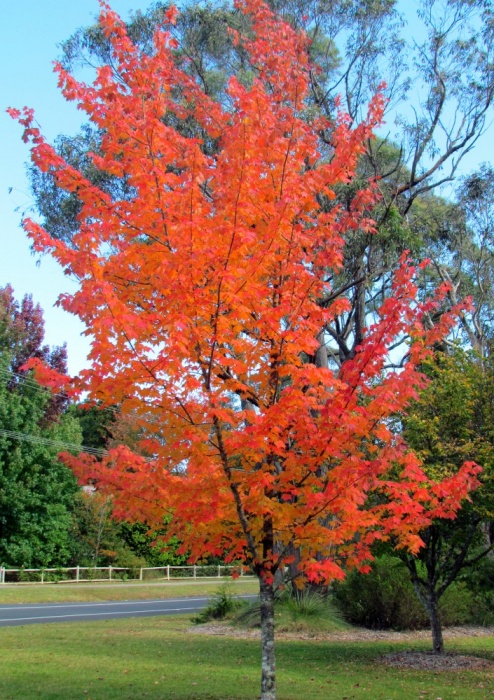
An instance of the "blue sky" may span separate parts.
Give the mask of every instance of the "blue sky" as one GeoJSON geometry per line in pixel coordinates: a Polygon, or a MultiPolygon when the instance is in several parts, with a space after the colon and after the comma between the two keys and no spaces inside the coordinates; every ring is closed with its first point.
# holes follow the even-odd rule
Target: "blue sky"
{"type": "MultiPolygon", "coordinates": [[[[67,104],[59,94],[51,62],[59,56],[57,45],[70,36],[76,28],[90,24],[98,11],[97,0],[44,0],[23,0],[19,2],[2,2],[2,20],[0,24],[0,138],[1,147],[0,168],[0,286],[11,283],[18,299],[28,292],[43,307],[46,324],[46,341],[52,345],[68,343],[69,371],[74,374],[87,364],[86,357],[89,347],[89,340],[80,335],[85,330],[79,320],[54,306],[59,293],[71,290],[73,284],[50,258],[44,256],[38,266],[34,256],[30,253],[28,241],[20,226],[21,219],[32,203],[24,167],[29,158],[28,147],[21,141],[21,128],[4,112],[9,107],[32,106],[44,134],[50,141],[59,133],[76,133],[81,121],[81,115],[72,104],[67,104]]],[[[113,0],[112,7],[126,18],[131,10],[144,9],[151,3],[147,0],[113,0]]]]}
{"type": "MultiPolygon", "coordinates": [[[[44,134],[50,141],[59,133],[76,133],[82,117],[73,104],[65,104],[56,87],[56,78],[52,70],[52,62],[60,54],[57,45],[70,36],[77,27],[89,25],[99,10],[96,0],[24,0],[3,3],[0,30],[0,137],[1,148],[0,169],[0,286],[11,283],[18,299],[29,292],[44,310],[46,325],[46,341],[52,345],[67,342],[69,355],[69,372],[76,373],[87,364],[86,357],[89,347],[88,339],[80,336],[84,329],[79,320],[53,306],[59,294],[71,290],[73,284],[51,259],[44,257],[38,266],[29,249],[29,244],[20,226],[22,215],[28,211],[32,202],[25,173],[25,165],[29,157],[28,148],[21,140],[21,128],[4,113],[7,107],[32,106],[44,134]]],[[[479,162],[493,158],[492,128],[465,162],[465,170],[473,169],[479,162]]],[[[111,5],[125,19],[131,10],[145,9],[151,4],[150,0],[112,0],[111,5]]]]}

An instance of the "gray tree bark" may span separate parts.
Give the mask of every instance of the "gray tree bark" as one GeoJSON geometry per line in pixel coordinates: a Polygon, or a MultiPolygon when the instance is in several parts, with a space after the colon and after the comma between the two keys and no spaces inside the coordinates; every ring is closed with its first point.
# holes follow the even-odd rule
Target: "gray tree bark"
{"type": "Polygon", "coordinates": [[[444,645],[441,622],[440,623],[438,598],[432,593],[428,594],[426,606],[430,621],[433,644],[433,653],[439,655],[444,654],[444,645]]]}
{"type": "Polygon", "coordinates": [[[274,587],[273,583],[267,583],[261,579],[260,584],[261,626],[262,669],[261,684],[261,700],[276,700],[276,672],[275,657],[274,634],[274,587]]]}

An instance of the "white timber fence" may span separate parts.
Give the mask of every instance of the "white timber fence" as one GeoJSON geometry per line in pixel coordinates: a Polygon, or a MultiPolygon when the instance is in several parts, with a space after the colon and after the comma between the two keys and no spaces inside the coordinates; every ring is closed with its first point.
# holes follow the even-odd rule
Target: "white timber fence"
{"type": "Polygon", "coordinates": [[[23,568],[7,568],[0,565],[0,585],[7,584],[35,584],[92,582],[113,581],[117,582],[132,581],[167,581],[179,579],[219,579],[232,576],[251,576],[250,572],[246,573],[242,565],[207,565],[173,566],[169,565],[161,567],[137,567],[131,568],[110,566],[106,567],[84,567],[80,566],[37,569],[23,568]]]}

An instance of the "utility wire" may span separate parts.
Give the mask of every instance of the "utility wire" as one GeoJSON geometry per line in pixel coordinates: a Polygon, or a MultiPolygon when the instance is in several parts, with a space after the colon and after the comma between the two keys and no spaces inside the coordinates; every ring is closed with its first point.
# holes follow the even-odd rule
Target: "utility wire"
{"type": "MultiPolygon", "coordinates": [[[[63,448],[76,451],[79,453],[84,452],[96,456],[110,456],[110,451],[104,449],[96,448],[89,446],[75,444],[32,435],[16,431],[5,430],[0,428],[0,436],[41,445],[45,446],[54,447],[58,449],[63,448]]],[[[144,458],[143,456],[144,461],[150,463],[155,460],[152,458],[144,458]]]]}
{"type": "MultiPolygon", "coordinates": [[[[6,369],[0,368],[0,375],[7,377],[14,377],[22,381],[22,383],[34,388],[47,392],[53,397],[58,396],[69,399],[71,398],[69,395],[62,391],[54,392],[48,387],[42,385],[35,380],[27,376],[6,369]]],[[[116,414],[120,414],[120,409],[110,406],[106,406],[100,409],[110,411],[116,414]]]]}
{"type": "MultiPolygon", "coordinates": [[[[25,375],[0,367],[0,376],[19,379],[24,384],[26,384],[34,389],[47,392],[51,396],[61,396],[70,400],[71,397],[63,391],[53,391],[48,387],[41,384],[34,379],[25,375]]],[[[105,406],[100,410],[105,411],[110,411],[115,415],[121,417],[125,415],[120,410],[120,409],[113,406],[105,406]]],[[[160,422],[158,418],[150,419],[142,421],[148,425],[155,425],[160,422]]],[[[98,452],[93,453],[106,455],[109,453],[105,450],[98,452]]],[[[87,448],[81,447],[84,452],[89,452],[92,448],[91,447],[87,448]]],[[[132,416],[133,414],[129,412],[128,416],[132,416]]],[[[79,449],[77,445],[74,448],[79,449]]],[[[67,442],[67,446],[70,448],[67,442]]]]}
{"type": "MultiPolygon", "coordinates": [[[[9,377],[14,377],[22,381],[23,384],[27,384],[28,386],[48,393],[51,397],[60,396],[70,399],[72,398],[62,391],[58,392],[54,392],[48,387],[39,384],[36,380],[24,375],[6,369],[0,368],[0,376],[9,377]]],[[[116,415],[122,417],[135,415],[131,413],[122,414],[121,409],[111,406],[104,406],[99,409],[105,411],[109,411],[116,415]]],[[[158,423],[160,419],[156,418],[152,419],[149,418],[143,422],[150,425],[158,423]]],[[[92,407],[99,408],[97,404],[89,406],[92,407]]],[[[73,404],[78,407],[84,404],[73,404]]]]}
{"type": "Polygon", "coordinates": [[[111,454],[106,450],[73,443],[69,443],[39,436],[34,436],[29,434],[16,431],[6,430],[0,428],[0,435],[9,438],[57,448],[64,448],[80,452],[85,452],[97,456],[105,456],[111,454]]]}
{"type": "MultiPolygon", "coordinates": [[[[72,397],[62,391],[56,392],[52,391],[49,387],[44,386],[28,376],[16,373],[11,370],[0,368],[0,376],[9,377],[14,377],[20,380],[24,384],[36,389],[47,392],[52,397],[60,396],[72,400],[72,397]]],[[[104,406],[99,409],[105,411],[109,411],[119,416],[124,416],[119,408],[112,406],[104,406]]],[[[151,424],[157,422],[157,419],[153,420],[148,420],[145,422],[151,424]]],[[[90,405],[91,407],[99,408],[98,404],[90,405]]],[[[85,404],[81,403],[79,404],[74,404],[72,405],[80,406],[85,404]]],[[[132,415],[131,413],[126,413],[127,416],[132,415]]]]}

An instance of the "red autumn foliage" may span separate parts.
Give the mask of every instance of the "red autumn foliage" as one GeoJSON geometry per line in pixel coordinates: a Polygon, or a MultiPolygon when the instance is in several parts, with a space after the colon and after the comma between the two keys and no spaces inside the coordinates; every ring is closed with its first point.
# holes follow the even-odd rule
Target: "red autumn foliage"
{"type": "MultiPolygon", "coordinates": [[[[58,379],[57,387],[52,383],[52,388],[59,388],[70,383],[67,374],[67,350],[65,345],[52,348],[43,344],[44,336],[44,324],[43,313],[40,305],[34,303],[31,295],[25,295],[20,302],[15,300],[13,286],[7,285],[0,289],[0,354],[9,361],[2,371],[10,374],[9,390],[13,391],[22,383],[28,370],[38,366],[42,367],[44,374],[58,379]]],[[[58,391],[51,399],[44,412],[43,422],[55,421],[67,407],[70,398],[65,394],[58,391]]],[[[43,379],[40,384],[48,384],[43,379]]]]}
{"type": "MultiPolygon", "coordinates": [[[[103,66],[92,86],[81,84],[57,65],[60,87],[104,134],[100,153],[92,155],[95,166],[127,181],[134,195],[116,202],[62,160],[34,126],[32,111],[10,111],[25,127],[24,138],[33,142],[32,157],[38,168],[53,173],[60,188],[77,193],[83,203],[79,230],[71,247],[50,237],[38,223],[24,222],[37,251],[50,252],[79,283],[79,291],[60,300],[65,309],[81,317],[92,334],[91,368],[73,382],[97,401],[133,414],[153,459],[148,461],[121,446],[99,463],[89,456],[65,457],[82,479],[92,478],[113,492],[118,515],[161,524],[164,512],[174,514],[168,535],[177,534],[193,558],[224,554],[249,561],[265,583],[299,551],[301,575],[314,582],[342,576],[342,565],[364,566],[375,538],[396,536],[401,544],[415,550],[421,545],[417,533],[436,517],[452,517],[475,481],[476,465],[466,464],[457,475],[439,484],[430,481],[402,441],[392,418],[405,408],[425,381],[417,368],[432,344],[448,332],[453,316],[443,316],[441,325],[429,330],[422,321],[439,300],[418,303],[414,268],[405,257],[396,275],[393,294],[383,305],[354,357],[336,372],[306,361],[317,350],[321,329],[349,306],[345,296],[337,296],[327,307],[320,304],[343,265],[345,235],[354,228],[372,232],[374,226],[367,214],[378,197],[373,182],[357,193],[348,209],[335,204],[335,188],[351,181],[364,142],[381,119],[384,98],[375,96],[365,122],[355,127],[344,114],[336,114],[333,122],[306,113],[309,69],[305,38],[274,17],[259,0],[245,0],[236,4],[252,18],[253,38],[240,37],[256,75],[249,88],[232,77],[227,90],[229,104],[215,103],[174,60],[176,44],[166,26],[155,35],[153,55],[142,55],[129,39],[121,20],[102,2],[101,24],[111,43],[119,75],[103,66]],[[410,337],[409,358],[401,371],[385,370],[390,346],[403,336],[410,337]],[[193,120],[197,133],[218,143],[214,156],[203,151],[201,137],[184,135],[177,124],[193,120]],[[331,152],[321,153],[320,132],[332,134],[331,152]]],[[[172,23],[176,14],[170,10],[165,21],[172,23]]]]}

